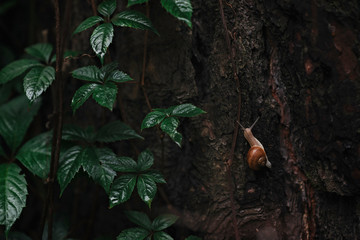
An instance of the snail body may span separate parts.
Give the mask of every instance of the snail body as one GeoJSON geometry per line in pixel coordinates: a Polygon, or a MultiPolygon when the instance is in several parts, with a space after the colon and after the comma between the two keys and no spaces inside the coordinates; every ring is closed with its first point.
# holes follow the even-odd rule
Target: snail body
{"type": "Polygon", "coordinates": [[[249,143],[251,147],[248,152],[247,155],[247,161],[249,165],[250,168],[254,170],[260,170],[261,168],[267,166],[265,167],[271,168],[271,164],[267,157],[266,153],[263,146],[257,138],[255,138],[251,131],[259,119],[260,118],[257,118],[250,128],[245,128],[238,122],[244,133],[244,136],[249,143]]]}

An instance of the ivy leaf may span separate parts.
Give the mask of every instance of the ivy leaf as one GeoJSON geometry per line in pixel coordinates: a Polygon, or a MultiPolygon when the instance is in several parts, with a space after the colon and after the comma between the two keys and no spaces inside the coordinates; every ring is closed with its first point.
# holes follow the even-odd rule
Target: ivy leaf
{"type": "Polygon", "coordinates": [[[99,4],[99,5],[97,9],[99,13],[106,17],[110,17],[112,15],[116,8],[116,0],[106,0],[99,4]]]}
{"type": "Polygon", "coordinates": [[[62,138],[63,140],[74,141],[79,141],[92,142],[95,136],[94,129],[91,127],[84,129],[78,126],[72,125],[64,125],[62,132],[62,138]]]}
{"type": "Polygon", "coordinates": [[[87,29],[92,27],[98,23],[104,21],[104,19],[99,16],[93,16],[86,19],[77,27],[73,33],[73,35],[77,33],[81,32],[87,29]]]}
{"type": "Polygon", "coordinates": [[[155,232],[153,236],[154,240],[173,240],[173,238],[168,234],[162,231],[158,231],[160,232],[155,232]]]}
{"type": "Polygon", "coordinates": [[[31,69],[26,75],[23,82],[24,90],[26,95],[30,101],[34,101],[37,98],[44,92],[45,92],[55,79],[55,70],[52,66],[48,66],[46,67],[36,67],[31,69]]]}
{"type": "Polygon", "coordinates": [[[116,83],[120,83],[134,80],[130,77],[130,76],[123,72],[118,70],[114,70],[116,71],[111,72],[107,78],[106,77],[106,81],[111,81],[116,83]]]}
{"type": "Polygon", "coordinates": [[[182,136],[179,132],[175,131],[173,133],[169,134],[170,138],[180,147],[181,147],[182,140],[182,136]]]}
{"type": "MultiPolygon", "coordinates": [[[[52,227],[53,236],[53,239],[62,240],[72,240],[69,238],[67,238],[67,236],[69,232],[69,226],[68,222],[64,219],[57,217],[55,217],[52,227]]],[[[48,223],[46,222],[45,226],[43,231],[42,240],[48,240],[48,223]]]]}
{"type": "Polygon", "coordinates": [[[95,28],[90,38],[90,42],[93,50],[100,59],[100,60],[103,65],[103,59],[106,53],[107,49],[111,43],[114,35],[114,31],[113,26],[111,23],[104,23],[95,28]]]}
{"type": "Polygon", "coordinates": [[[132,158],[128,157],[117,157],[116,159],[112,159],[115,161],[110,162],[109,160],[106,164],[114,170],[126,173],[126,172],[130,173],[134,173],[137,172],[137,164],[132,158]]]}
{"type": "Polygon", "coordinates": [[[173,110],[172,111],[171,115],[181,117],[193,117],[201,114],[206,112],[199,108],[191,104],[183,104],[175,106],[173,110]]]}
{"type": "Polygon", "coordinates": [[[155,181],[153,182],[160,183],[166,183],[166,181],[163,176],[162,174],[155,170],[149,170],[151,171],[146,171],[148,172],[141,174],[144,176],[146,176],[153,179],[155,181]]]}
{"type": "Polygon", "coordinates": [[[182,136],[176,129],[178,127],[179,123],[179,122],[178,118],[174,117],[168,117],[161,123],[160,128],[171,137],[172,140],[181,148],[182,136]]]}
{"type": "Polygon", "coordinates": [[[76,69],[72,72],[72,76],[77,79],[94,82],[101,83],[102,83],[101,75],[101,71],[95,66],[87,66],[76,69]]]}
{"type": "Polygon", "coordinates": [[[115,15],[111,20],[114,25],[122,27],[128,27],[145,30],[150,30],[154,32],[155,34],[159,35],[158,31],[155,29],[151,22],[146,16],[139,12],[131,10],[126,10],[115,15]]]}
{"type": "Polygon", "coordinates": [[[178,216],[173,215],[169,214],[163,214],[165,215],[161,215],[155,218],[152,223],[152,229],[155,231],[161,231],[167,228],[172,225],[177,221],[178,217],[178,216]]]}
{"type": "Polygon", "coordinates": [[[152,225],[151,221],[148,216],[144,213],[142,212],[136,211],[130,210],[132,211],[125,211],[125,214],[130,221],[140,226],[145,229],[150,230],[152,230],[152,225]]]}
{"type": "Polygon", "coordinates": [[[65,153],[61,155],[59,162],[59,168],[57,173],[57,177],[60,187],[61,192],[60,197],[67,186],[74,177],[79,170],[81,166],[81,164],[83,160],[82,153],[83,149],[79,146],[74,146],[66,151],[65,153]]]}
{"type": "Polygon", "coordinates": [[[2,136],[12,152],[13,154],[21,143],[26,133],[28,128],[32,121],[34,116],[36,115],[40,107],[40,101],[35,101],[31,106],[28,100],[25,96],[20,96],[1,106],[0,107],[0,135],[2,136]]]}
{"type": "Polygon", "coordinates": [[[154,158],[152,152],[148,150],[144,150],[146,151],[141,152],[138,158],[137,167],[138,171],[140,172],[148,169],[152,166],[154,162],[154,158]]]}
{"type": "Polygon", "coordinates": [[[96,88],[97,88],[98,84],[94,83],[90,84],[86,84],[79,88],[75,93],[72,100],[71,105],[72,108],[74,113],[93,93],[96,88]]]}
{"type": "Polygon", "coordinates": [[[38,59],[47,63],[49,62],[53,47],[51,44],[47,43],[40,43],[27,47],[25,50],[25,52],[34,57],[38,59]]]}
{"type": "Polygon", "coordinates": [[[127,125],[120,121],[113,121],[99,129],[95,139],[100,142],[104,142],[106,143],[119,141],[124,140],[133,139],[135,138],[142,139],[144,138],[139,135],[131,128],[127,125]]]}
{"type": "Polygon", "coordinates": [[[190,0],[161,0],[161,3],[164,8],[172,15],[178,19],[186,22],[186,23],[191,29],[192,25],[191,21],[192,13],[192,6],[190,0]]]}
{"type": "Polygon", "coordinates": [[[0,164],[0,197],[1,195],[0,204],[0,225],[6,225],[5,232],[6,237],[11,227],[15,221],[20,215],[22,210],[26,204],[26,195],[28,194],[26,185],[27,185],[24,175],[20,174],[21,169],[15,164],[0,164]]]}
{"type": "Polygon", "coordinates": [[[176,106],[172,106],[166,109],[158,108],[154,108],[153,111],[157,111],[161,112],[166,113],[167,116],[170,116],[173,110],[176,106]]]}
{"type": "Polygon", "coordinates": [[[103,162],[101,161],[106,161],[106,160],[112,152],[107,149],[102,149],[86,148],[86,149],[82,151],[85,151],[83,160],[82,165],[84,169],[94,181],[102,186],[106,192],[107,193],[109,193],[110,187],[117,173],[105,164],[100,164],[103,162]]]}
{"type": "Polygon", "coordinates": [[[149,1],[147,0],[128,0],[127,8],[128,7],[129,7],[136,4],[139,4],[144,3],[149,1]]]}
{"type": "Polygon", "coordinates": [[[31,68],[37,66],[42,66],[42,64],[36,60],[32,59],[23,59],[12,62],[4,67],[0,72],[0,84],[3,84],[19,76],[26,71],[31,68]]]}
{"type": "Polygon", "coordinates": [[[47,132],[36,136],[25,143],[20,149],[16,157],[27,169],[35,175],[43,179],[47,178],[50,170],[51,148],[51,144],[52,136],[51,132],[47,132]]]}
{"type": "Polygon", "coordinates": [[[131,229],[126,229],[124,230],[118,235],[117,240],[142,240],[146,238],[150,233],[148,230],[141,228],[129,228],[131,229]]]}
{"type": "Polygon", "coordinates": [[[112,62],[108,64],[103,66],[100,70],[104,76],[107,75],[108,75],[112,72],[116,70],[118,67],[118,62],[112,62]]]}
{"type": "Polygon", "coordinates": [[[168,117],[161,123],[160,127],[162,130],[163,131],[168,134],[173,134],[176,130],[179,124],[179,122],[178,118],[174,117],[168,117]]]}
{"type": "Polygon", "coordinates": [[[141,130],[152,127],[160,123],[166,117],[166,113],[158,111],[153,111],[146,115],[146,116],[143,121],[141,126],[141,130]]]}
{"type": "Polygon", "coordinates": [[[131,174],[127,175],[123,175],[117,178],[112,184],[109,196],[110,202],[110,208],[111,208],[117,205],[126,201],[130,198],[135,186],[137,177],[138,176],[131,174]]]}
{"type": "Polygon", "coordinates": [[[116,98],[117,91],[118,91],[117,87],[114,83],[110,82],[105,83],[107,84],[101,85],[96,85],[98,86],[94,89],[93,94],[92,96],[95,101],[100,105],[107,108],[108,108],[111,112],[116,98]]]}
{"type": "Polygon", "coordinates": [[[138,193],[140,197],[144,202],[148,204],[149,208],[151,208],[151,203],[153,199],[155,196],[157,189],[156,182],[155,184],[154,180],[146,175],[140,175],[138,178],[137,187],[138,193]]]}

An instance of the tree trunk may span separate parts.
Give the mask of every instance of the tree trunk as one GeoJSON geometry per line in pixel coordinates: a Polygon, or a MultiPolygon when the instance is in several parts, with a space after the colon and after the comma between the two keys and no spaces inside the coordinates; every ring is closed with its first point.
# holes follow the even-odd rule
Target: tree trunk
{"type": "MultiPolygon", "coordinates": [[[[208,113],[199,117],[181,121],[181,130],[184,136],[183,146],[180,150],[169,138],[164,139],[165,158],[161,165],[168,181],[165,191],[170,209],[181,216],[180,226],[184,229],[189,229],[205,239],[235,239],[234,223],[241,239],[356,239],[359,232],[358,198],[360,183],[360,120],[360,89],[359,40],[360,12],[358,1],[293,1],[287,0],[267,1],[255,0],[223,1],[223,9],[228,32],[222,22],[219,1],[193,0],[193,30],[188,29],[185,24],[174,19],[155,1],[150,4],[150,17],[160,33],[160,38],[150,33],[147,43],[145,85],[152,107],[168,107],[175,104],[190,102],[204,109],[208,113]],[[238,109],[242,125],[249,127],[259,115],[260,119],[253,129],[254,134],[264,146],[273,168],[254,171],[247,166],[246,157],[249,145],[240,131],[236,141],[234,159],[229,163],[238,109]],[[229,52],[225,34],[229,35],[231,48],[229,52]],[[235,76],[239,76],[240,84],[238,89],[235,76]],[[238,104],[238,93],[241,97],[241,105],[238,104]],[[234,57],[235,68],[231,59],[231,53],[234,57]]],[[[143,32],[125,31],[128,40],[116,42],[117,52],[116,57],[135,79],[140,79],[143,53],[143,32]]],[[[125,97],[125,106],[136,123],[148,112],[141,89],[137,86],[125,86],[122,93],[125,97]],[[141,101],[143,108],[134,109],[141,101]]],[[[155,139],[150,146],[160,159],[161,142],[155,139]]],[[[151,140],[155,130],[147,130],[143,133],[151,140]]]]}

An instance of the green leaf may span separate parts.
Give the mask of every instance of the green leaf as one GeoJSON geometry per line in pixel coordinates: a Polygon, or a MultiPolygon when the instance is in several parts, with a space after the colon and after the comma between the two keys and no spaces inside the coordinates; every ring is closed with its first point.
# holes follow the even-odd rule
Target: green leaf
{"type": "Polygon", "coordinates": [[[94,134],[94,129],[91,127],[84,129],[78,126],[74,125],[64,125],[62,132],[62,138],[63,140],[74,141],[80,141],[91,142],[94,140],[95,132],[94,134]]]}
{"type": "Polygon", "coordinates": [[[178,216],[173,215],[169,214],[163,214],[165,215],[161,215],[155,218],[152,223],[152,229],[155,231],[161,231],[167,228],[172,225],[177,221],[178,217],[178,216]]]}
{"type": "Polygon", "coordinates": [[[175,116],[184,117],[193,117],[201,114],[206,112],[199,108],[191,104],[182,104],[175,106],[175,107],[172,112],[171,115],[175,116]]]}
{"type": "Polygon", "coordinates": [[[145,30],[150,30],[159,35],[158,31],[155,29],[151,22],[146,16],[139,12],[131,10],[126,10],[115,15],[111,20],[114,25],[122,27],[128,27],[145,30]]]}
{"type": "Polygon", "coordinates": [[[157,188],[156,184],[153,179],[145,175],[140,175],[138,178],[137,187],[138,193],[140,197],[144,202],[148,204],[149,208],[151,208],[151,203],[156,194],[157,188]]]}
{"type": "Polygon", "coordinates": [[[110,204],[110,208],[111,208],[117,205],[126,201],[130,198],[135,186],[137,177],[138,176],[131,174],[127,175],[123,175],[117,178],[112,184],[109,196],[110,204]]]}
{"type": "Polygon", "coordinates": [[[86,67],[79,68],[75,70],[72,72],[72,76],[77,79],[94,82],[101,83],[102,83],[101,72],[96,66],[84,66],[86,67]]]}
{"type": "Polygon", "coordinates": [[[155,232],[153,236],[154,240],[173,240],[173,238],[168,234],[162,231],[158,232],[155,232]]]}
{"type": "Polygon", "coordinates": [[[172,140],[180,147],[181,147],[182,137],[182,135],[176,131],[177,126],[178,128],[179,122],[178,118],[174,117],[168,117],[161,123],[160,128],[171,137],[172,140]]]}
{"type": "Polygon", "coordinates": [[[129,7],[136,4],[139,4],[144,3],[149,1],[147,0],[128,0],[127,8],[128,7],[129,7]]]}
{"type": "Polygon", "coordinates": [[[103,64],[103,59],[106,53],[107,49],[111,43],[113,38],[114,32],[113,25],[110,23],[104,23],[95,28],[90,38],[90,42],[93,50],[100,59],[101,63],[103,64]]]}
{"type": "Polygon", "coordinates": [[[203,240],[201,238],[196,236],[191,235],[184,240],[203,240]]]}
{"type": "Polygon", "coordinates": [[[20,96],[1,106],[0,107],[0,135],[2,136],[12,152],[13,154],[21,143],[34,117],[37,113],[40,107],[40,101],[36,101],[31,106],[26,96],[20,96]]]}
{"type": "Polygon", "coordinates": [[[120,83],[134,80],[130,77],[130,76],[123,72],[118,70],[114,70],[116,71],[111,72],[107,78],[106,77],[106,81],[110,81],[118,83],[120,83]]]}
{"type": "Polygon", "coordinates": [[[95,88],[92,96],[95,101],[100,105],[107,108],[111,111],[112,111],[114,103],[116,99],[117,91],[118,91],[117,87],[114,83],[110,82],[107,82],[107,83],[103,85],[99,85],[95,88]]]}
{"type": "Polygon", "coordinates": [[[81,87],[76,91],[72,100],[71,105],[72,108],[74,113],[92,94],[94,91],[98,86],[98,84],[94,83],[90,84],[86,84],[81,87]]]}
{"type": "Polygon", "coordinates": [[[105,20],[99,16],[93,16],[88,18],[81,23],[80,24],[75,30],[73,33],[73,35],[77,33],[81,32],[95,25],[100,22],[102,22],[105,20]]]}
{"type": "Polygon", "coordinates": [[[20,149],[16,157],[27,169],[35,175],[43,179],[47,178],[50,170],[51,148],[51,144],[52,136],[51,132],[47,132],[36,136],[25,143],[20,149]]]}
{"type": "Polygon", "coordinates": [[[28,194],[26,185],[27,185],[24,175],[20,174],[21,169],[15,164],[0,164],[0,225],[6,225],[5,232],[6,237],[11,227],[15,221],[20,215],[22,211],[26,204],[26,195],[28,194]]]}
{"type": "Polygon", "coordinates": [[[25,52],[39,60],[43,61],[46,63],[48,63],[50,59],[51,54],[53,49],[53,47],[51,44],[47,43],[40,43],[27,47],[25,50],[25,52]]]}
{"type": "Polygon", "coordinates": [[[177,131],[176,130],[179,124],[179,122],[178,118],[174,117],[168,117],[161,123],[160,128],[166,133],[170,135],[177,131]]]}
{"type": "Polygon", "coordinates": [[[144,213],[142,212],[136,211],[130,210],[132,211],[125,211],[125,214],[130,221],[148,230],[152,230],[152,225],[151,221],[148,216],[144,213]]]}
{"type": "Polygon", "coordinates": [[[192,25],[191,21],[192,13],[192,6],[190,0],[161,0],[161,3],[164,8],[172,15],[178,19],[186,22],[186,23],[191,29],[192,25]]]}
{"type": "Polygon", "coordinates": [[[157,111],[161,112],[166,113],[167,116],[171,116],[169,115],[171,114],[173,110],[176,106],[172,106],[166,109],[158,108],[154,108],[153,111],[157,111]]]}
{"type": "Polygon", "coordinates": [[[3,84],[19,76],[26,71],[31,68],[37,66],[42,66],[42,64],[36,60],[32,59],[22,59],[13,62],[4,67],[0,72],[0,84],[3,84]]]}
{"type": "Polygon", "coordinates": [[[164,112],[157,111],[153,111],[146,115],[146,116],[143,121],[141,126],[141,130],[152,127],[158,124],[164,119],[165,119],[166,115],[164,112]]]}
{"type": "Polygon", "coordinates": [[[107,124],[98,130],[98,132],[95,139],[100,142],[104,142],[106,143],[119,141],[124,140],[133,139],[135,138],[142,139],[144,138],[139,135],[131,128],[127,125],[120,121],[114,121],[112,122],[107,124]]]}
{"type": "Polygon", "coordinates": [[[176,131],[170,134],[169,135],[172,140],[180,147],[181,147],[182,139],[182,135],[178,132],[176,131]]]}
{"type": "Polygon", "coordinates": [[[150,170],[146,172],[141,175],[146,176],[153,179],[154,182],[159,183],[166,183],[166,181],[163,176],[162,174],[155,170],[150,170]]]}
{"type": "Polygon", "coordinates": [[[116,8],[116,0],[106,0],[99,4],[99,5],[97,9],[100,14],[104,16],[109,17],[112,15],[116,8]]]}
{"type": "Polygon", "coordinates": [[[57,177],[60,187],[61,191],[60,196],[63,192],[67,186],[74,177],[79,170],[81,166],[81,164],[83,160],[82,154],[83,150],[80,146],[74,146],[66,151],[65,153],[61,155],[59,163],[59,168],[57,173],[57,177]]]}
{"type": "Polygon", "coordinates": [[[94,181],[102,186],[107,193],[109,193],[110,187],[116,175],[115,171],[105,164],[102,164],[102,162],[107,160],[110,157],[114,157],[109,149],[101,149],[87,148],[83,151],[85,151],[83,160],[82,165],[84,169],[94,181]]]}
{"type": "Polygon", "coordinates": [[[138,171],[140,172],[148,169],[152,166],[154,162],[154,158],[152,152],[148,150],[144,150],[146,151],[141,152],[138,158],[137,167],[138,171]]]}
{"type": "Polygon", "coordinates": [[[24,78],[23,87],[24,85],[24,90],[26,95],[30,101],[34,101],[37,98],[44,92],[45,92],[55,79],[55,70],[52,66],[48,66],[46,67],[37,67],[33,68],[28,72],[24,78]]]}
{"type": "Polygon", "coordinates": [[[103,66],[100,70],[102,72],[103,76],[107,76],[108,75],[112,72],[116,70],[117,70],[119,64],[117,63],[119,62],[112,62],[108,64],[103,66]]]}
{"type": "Polygon", "coordinates": [[[137,164],[132,158],[128,157],[117,157],[116,159],[112,159],[115,161],[110,162],[109,160],[106,164],[114,170],[116,171],[133,173],[137,172],[137,164]]]}
{"type": "Polygon", "coordinates": [[[146,238],[150,233],[148,230],[141,228],[129,228],[131,229],[126,229],[124,230],[118,235],[117,240],[142,240],[146,238]]]}

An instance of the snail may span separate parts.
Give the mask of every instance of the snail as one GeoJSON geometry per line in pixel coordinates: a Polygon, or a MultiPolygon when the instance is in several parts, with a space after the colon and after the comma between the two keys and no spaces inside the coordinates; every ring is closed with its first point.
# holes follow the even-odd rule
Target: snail
{"type": "Polygon", "coordinates": [[[239,123],[241,122],[237,122],[240,126],[244,132],[244,136],[249,143],[251,147],[248,152],[247,156],[247,160],[250,168],[254,170],[259,170],[263,167],[265,166],[269,168],[271,168],[271,164],[267,157],[266,153],[263,146],[258,139],[255,138],[251,131],[259,119],[259,116],[252,125],[250,128],[245,128],[239,123]]]}

